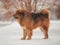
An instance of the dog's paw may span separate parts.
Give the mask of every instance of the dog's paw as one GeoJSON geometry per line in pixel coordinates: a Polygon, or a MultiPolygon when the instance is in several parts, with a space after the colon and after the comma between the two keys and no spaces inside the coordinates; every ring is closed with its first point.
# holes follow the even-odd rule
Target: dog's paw
{"type": "Polygon", "coordinates": [[[27,40],[31,40],[31,38],[27,38],[27,40]]]}
{"type": "Polygon", "coordinates": [[[44,39],[48,39],[48,37],[44,37],[44,39]]]}
{"type": "Polygon", "coordinates": [[[25,40],[25,38],[21,38],[21,40],[25,40]]]}

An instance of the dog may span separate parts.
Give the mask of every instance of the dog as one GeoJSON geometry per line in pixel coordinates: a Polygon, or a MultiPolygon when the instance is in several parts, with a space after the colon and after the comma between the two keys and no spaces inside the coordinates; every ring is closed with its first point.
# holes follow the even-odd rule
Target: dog
{"type": "Polygon", "coordinates": [[[21,9],[17,9],[19,10],[16,10],[16,12],[13,16],[17,21],[20,25],[21,26],[23,27],[23,38],[22,36],[21,40],[26,40],[24,39],[31,40],[32,36],[33,30],[34,29],[38,27],[40,28],[44,35],[44,39],[48,39],[48,30],[50,22],[49,16],[49,12],[50,13],[48,9],[43,9],[38,13],[31,13],[26,10],[21,9]],[[26,39],[26,37],[27,37],[27,38],[26,39]]]}

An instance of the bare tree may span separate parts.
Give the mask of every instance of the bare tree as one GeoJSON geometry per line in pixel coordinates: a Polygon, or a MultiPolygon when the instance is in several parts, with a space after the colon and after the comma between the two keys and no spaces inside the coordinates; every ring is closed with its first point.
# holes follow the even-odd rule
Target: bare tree
{"type": "MultiPolygon", "coordinates": [[[[6,10],[7,10],[5,11],[7,13],[4,15],[6,19],[7,18],[7,19],[11,18],[14,13],[14,11],[16,11],[16,9],[19,9],[20,8],[24,9],[31,13],[31,12],[34,12],[34,13],[39,12],[42,8],[48,7],[51,11],[53,13],[55,10],[57,12],[60,12],[56,10],[60,10],[60,4],[58,2],[60,2],[59,0],[0,0],[0,2],[2,2],[3,3],[3,8],[6,10]],[[58,7],[57,9],[56,7],[58,7]],[[55,7],[55,6],[57,6],[55,7]],[[7,12],[6,11],[7,11],[7,12]]],[[[56,16],[59,17],[59,16],[57,16],[57,15],[59,15],[59,13],[57,13],[57,15],[56,16]]],[[[53,16],[53,15],[52,16],[53,16]]]]}

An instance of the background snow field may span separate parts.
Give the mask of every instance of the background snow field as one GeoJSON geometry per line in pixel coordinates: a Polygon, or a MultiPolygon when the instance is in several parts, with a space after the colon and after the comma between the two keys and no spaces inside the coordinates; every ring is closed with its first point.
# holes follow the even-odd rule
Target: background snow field
{"type": "Polygon", "coordinates": [[[0,45],[60,45],[60,21],[59,20],[58,21],[51,21],[51,23],[50,23],[49,31],[48,34],[49,34],[49,38],[48,39],[43,39],[44,36],[43,33],[40,30],[39,28],[36,29],[33,32],[32,40],[20,40],[21,37],[22,37],[22,33],[23,33],[22,27],[21,26],[19,26],[19,24],[17,22],[9,23],[7,25],[6,23],[0,23],[0,45]],[[3,24],[1,25],[1,24],[3,24]],[[3,25],[3,26],[2,26],[3,25]]]}

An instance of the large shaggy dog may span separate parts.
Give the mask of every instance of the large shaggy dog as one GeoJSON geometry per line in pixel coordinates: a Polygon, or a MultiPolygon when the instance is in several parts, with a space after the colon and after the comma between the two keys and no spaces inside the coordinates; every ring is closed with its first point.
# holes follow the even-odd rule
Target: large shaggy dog
{"type": "Polygon", "coordinates": [[[16,11],[16,13],[13,15],[14,17],[23,28],[23,37],[22,37],[22,40],[25,40],[26,38],[27,37],[27,40],[30,40],[32,38],[33,29],[34,29],[38,27],[40,28],[44,35],[44,39],[47,39],[48,38],[48,28],[49,28],[49,23],[50,23],[50,20],[49,20],[49,11],[47,9],[42,9],[40,13],[30,13],[30,12],[28,12],[26,10],[20,9],[16,11]],[[27,36],[28,36],[28,37],[27,36]]]}

